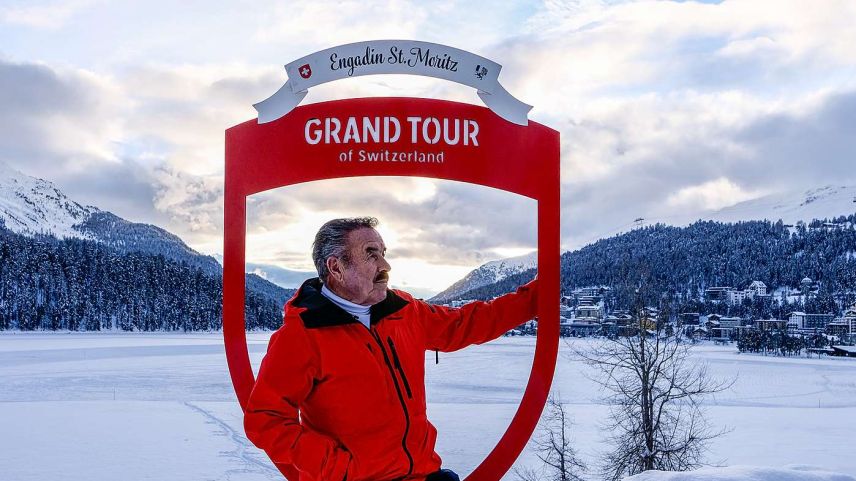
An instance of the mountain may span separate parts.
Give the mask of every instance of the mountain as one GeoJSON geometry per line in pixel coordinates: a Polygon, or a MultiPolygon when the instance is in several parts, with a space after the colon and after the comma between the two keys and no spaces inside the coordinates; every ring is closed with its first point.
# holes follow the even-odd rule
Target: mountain
{"type": "MultiPolygon", "coordinates": [[[[819,219],[789,227],[781,221],[748,221],[731,224],[711,221],[698,221],[684,228],[659,224],[638,229],[595,242],[580,249],[562,254],[560,268],[562,292],[568,294],[580,287],[606,286],[610,289],[604,300],[609,309],[627,309],[639,293],[646,303],[669,308],[670,312],[715,312],[728,315],[782,318],[792,311],[837,314],[856,300],[856,213],[848,216],[819,219]],[[705,288],[716,286],[727,286],[743,289],[755,280],[762,281],[775,296],[734,306],[712,304],[704,299],[705,288]],[[802,288],[801,283],[807,276],[810,280],[810,294],[796,300],[782,293],[802,288]]],[[[487,299],[509,292],[535,276],[533,269],[510,276],[499,282],[462,293],[459,298],[487,299]]]]}
{"type": "Polygon", "coordinates": [[[834,186],[831,185],[813,189],[773,194],[735,204],[701,217],[704,219],[730,223],[752,220],[769,220],[774,222],[781,219],[785,224],[795,224],[800,221],[808,222],[814,219],[831,218],[839,216],[846,216],[856,212],[856,186],[834,186]]]}
{"type": "MultiPolygon", "coordinates": [[[[187,245],[177,236],[159,227],[149,224],[132,222],[93,206],[85,206],[69,198],[51,182],[26,175],[0,163],[0,224],[13,233],[27,237],[52,236],[58,239],[76,239],[92,241],[104,246],[119,254],[137,253],[163,257],[177,263],[184,263],[191,267],[199,269],[207,275],[218,278],[222,277],[222,268],[215,258],[198,253],[187,245]]],[[[256,275],[247,274],[247,287],[281,306],[293,294],[293,290],[280,287],[256,275]]]]}
{"type": "MultiPolygon", "coordinates": [[[[722,223],[734,223],[743,221],[764,220],[775,222],[781,219],[785,225],[792,226],[800,222],[809,223],[813,220],[852,215],[856,210],[856,186],[829,186],[771,194],[743,202],[698,216],[698,220],[710,220],[722,223]]],[[[488,263],[476,269],[433,298],[433,302],[447,302],[451,300],[467,298],[490,298],[498,292],[507,292],[532,278],[534,274],[516,275],[522,274],[529,268],[534,267],[534,263],[525,269],[512,270],[506,275],[497,275],[495,279],[491,279],[497,265],[506,262],[513,264],[518,258],[512,258],[488,263]]],[[[680,226],[689,226],[693,221],[680,222],[680,226]]]]}
{"type": "Polygon", "coordinates": [[[531,269],[537,266],[537,251],[525,255],[489,262],[470,272],[466,276],[432,298],[430,302],[441,303],[460,298],[461,294],[489,285],[497,283],[509,277],[531,269]]]}
{"type": "Polygon", "coordinates": [[[286,288],[298,288],[306,279],[318,276],[315,271],[300,271],[287,269],[271,265],[251,263],[247,263],[246,266],[247,271],[279,286],[286,288]]]}
{"type": "MultiPolygon", "coordinates": [[[[161,254],[123,253],[93,240],[68,237],[63,239],[41,234],[29,236],[13,232],[0,226],[0,330],[59,330],[82,331],[114,330],[131,331],[179,331],[218,330],[222,328],[222,277],[208,274],[198,267],[168,259],[161,254]]],[[[276,329],[282,323],[282,304],[274,300],[271,293],[254,288],[251,281],[245,298],[245,321],[248,329],[276,329]]]]}
{"type": "Polygon", "coordinates": [[[37,234],[46,234],[61,238],[71,237],[80,238],[93,238],[90,234],[84,233],[75,226],[87,220],[94,212],[100,212],[96,207],[84,206],[70,199],[51,183],[43,180],[27,176],[12,169],[0,162],[0,216],[6,228],[13,232],[31,236],[37,234]]]}
{"type": "Polygon", "coordinates": [[[212,275],[221,273],[222,269],[213,257],[203,255],[190,248],[177,236],[157,226],[129,221],[93,206],[84,206],[69,198],[51,182],[25,175],[0,163],[0,219],[10,231],[27,236],[50,235],[59,239],[74,238],[93,240],[123,253],[136,252],[163,255],[167,258],[197,266],[212,275]]]}

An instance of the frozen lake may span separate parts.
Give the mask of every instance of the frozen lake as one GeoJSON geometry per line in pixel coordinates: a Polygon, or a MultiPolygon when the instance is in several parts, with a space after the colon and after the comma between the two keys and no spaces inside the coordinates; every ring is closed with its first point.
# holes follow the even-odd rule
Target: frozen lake
{"type": "MultiPolygon", "coordinates": [[[[261,480],[282,479],[264,455],[243,437],[241,413],[229,381],[221,334],[0,333],[0,479],[14,481],[37,480],[261,480]]],[[[738,377],[732,388],[707,402],[709,418],[714,427],[731,429],[727,434],[714,441],[708,461],[728,465],[765,465],[809,464],[844,473],[856,473],[853,438],[856,428],[856,359],[783,358],[738,354],[733,346],[695,346],[693,356],[708,363],[714,377],[738,377]]],[[[440,363],[435,366],[433,353],[426,355],[429,415],[440,431],[438,450],[446,466],[466,475],[487,455],[506,428],[520,400],[531,366],[535,339],[518,337],[502,339],[456,353],[440,355],[440,363]]],[[[574,420],[573,433],[578,451],[591,466],[602,446],[600,425],[607,408],[599,404],[597,388],[584,374],[586,366],[569,358],[570,347],[562,343],[554,386],[574,420]]],[[[269,334],[249,334],[249,348],[255,368],[264,354],[269,334]]],[[[526,464],[535,458],[526,452],[517,464],[526,464]]]]}

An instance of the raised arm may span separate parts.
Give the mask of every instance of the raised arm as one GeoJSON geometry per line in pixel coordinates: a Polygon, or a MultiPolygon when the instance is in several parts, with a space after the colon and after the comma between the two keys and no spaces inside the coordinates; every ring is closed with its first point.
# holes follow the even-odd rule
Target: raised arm
{"type": "Polygon", "coordinates": [[[262,362],[256,383],[250,396],[244,416],[244,425],[247,436],[255,445],[264,450],[275,463],[292,465],[316,481],[341,481],[345,479],[351,455],[336,441],[301,425],[298,416],[298,408],[310,393],[318,373],[316,357],[304,330],[288,324],[272,336],[267,353],[262,362]]]}
{"type": "Polygon", "coordinates": [[[426,336],[426,350],[454,351],[472,344],[479,344],[495,339],[507,331],[535,317],[537,310],[538,289],[536,279],[518,289],[515,293],[510,293],[488,302],[478,301],[467,304],[459,308],[451,308],[428,304],[420,300],[419,308],[426,336]]]}

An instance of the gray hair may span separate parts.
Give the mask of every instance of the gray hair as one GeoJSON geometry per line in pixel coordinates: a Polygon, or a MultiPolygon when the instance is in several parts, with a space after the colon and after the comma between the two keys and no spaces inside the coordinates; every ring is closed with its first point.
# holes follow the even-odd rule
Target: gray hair
{"type": "Polygon", "coordinates": [[[347,251],[347,237],[349,233],[362,228],[374,228],[380,223],[375,217],[358,217],[356,218],[346,218],[334,219],[327,222],[318,230],[312,245],[312,258],[321,282],[326,282],[329,273],[325,261],[331,256],[341,258],[344,262],[348,262],[347,251]]]}

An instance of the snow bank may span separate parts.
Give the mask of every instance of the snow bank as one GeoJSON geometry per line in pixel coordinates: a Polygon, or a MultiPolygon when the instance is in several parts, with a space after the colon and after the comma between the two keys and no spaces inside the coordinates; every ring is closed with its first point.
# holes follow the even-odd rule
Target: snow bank
{"type": "Polygon", "coordinates": [[[803,465],[791,465],[780,468],[749,466],[736,466],[712,468],[705,468],[693,471],[681,472],[648,471],[644,473],[626,478],[625,481],[856,481],[856,477],[824,470],[818,467],[803,465]]]}

